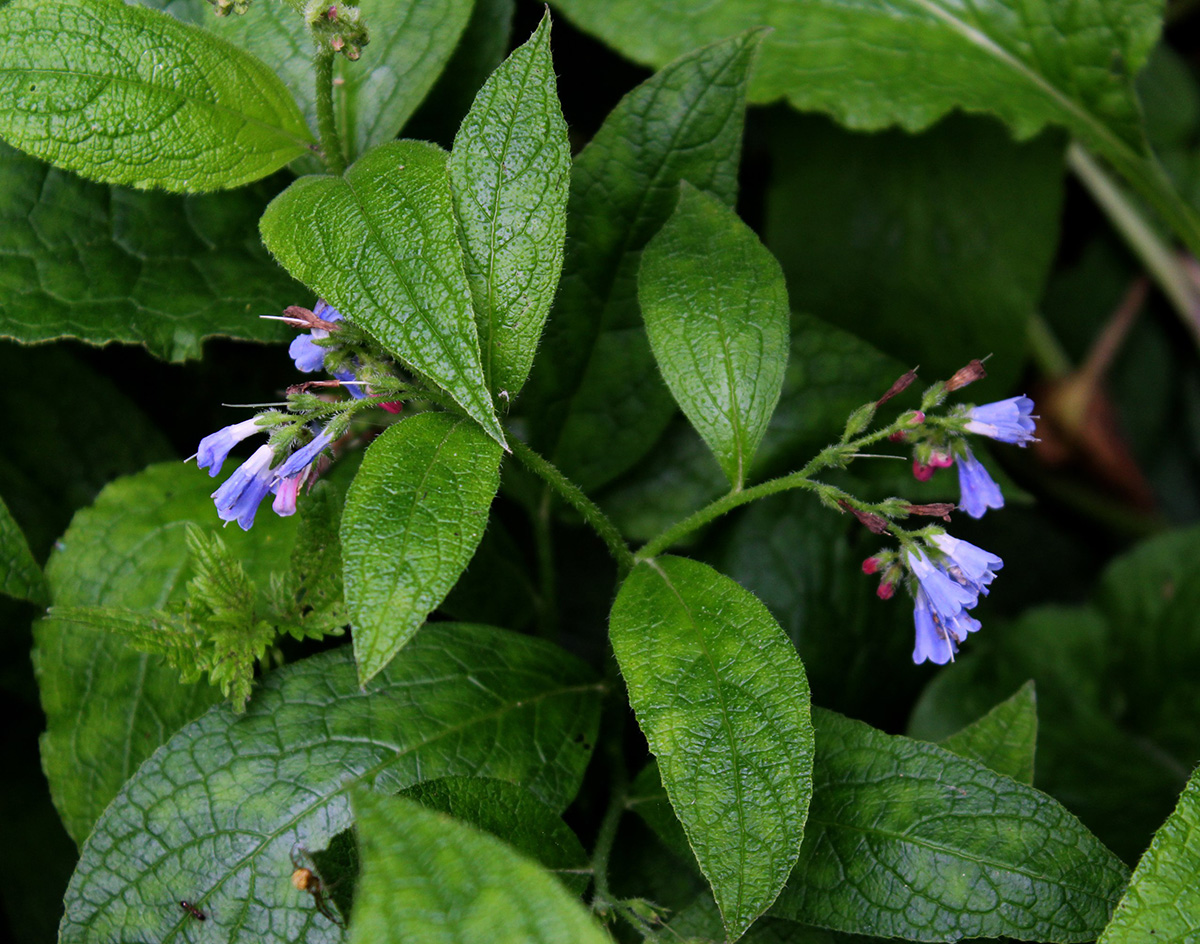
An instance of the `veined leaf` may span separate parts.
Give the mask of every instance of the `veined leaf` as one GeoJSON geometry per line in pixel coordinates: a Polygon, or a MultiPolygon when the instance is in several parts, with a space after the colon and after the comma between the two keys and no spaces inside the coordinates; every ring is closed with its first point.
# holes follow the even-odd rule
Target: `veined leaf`
{"type": "Polygon", "coordinates": [[[610,637],[638,721],[658,762],[661,779],[702,870],[713,889],[729,936],[735,940],[775,900],[799,854],[811,789],[812,740],[808,686],[799,657],[763,604],[735,583],[704,564],[667,555],[636,567],[622,584],[610,616],[610,637]]]}
{"type": "Polygon", "coordinates": [[[762,34],[754,30],[683,56],[628,94],[611,113],[593,140],[576,158],[571,177],[563,280],[527,395],[536,414],[537,446],[585,490],[595,488],[632,466],[661,435],[675,407],[658,375],[636,302],[636,276],[641,250],[672,212],[681,179],[731,205],[735,202],[747,80],[762,34]]]}
{"type": "Polygon", "coordinates": [[[939,742],[945,749],[983,764],[992,770],[1026,784],[1033,784],[1037,731],[1037,715],[1035,685],[1031,679],[1011,697],[965,728],[939,742]]]}
{"type": "Polygon", "coordinates": [[[683,182],[676,210],[644,250],[638,278],[638,296],[654,356],[677,403],[713,450],[733,487],[741,488],[780,395],[788,353],[789,317],[787,294],[779,264],[731,209],[683,182]]]}
{"type": "MultiPolygon", "coordinates": [[[[129,648],[123,640],[102,630],[45,618],[35,625],[33,661],[48,729],[41,739],[42,761],[55,803],[71,836],[81,844],[104,808],[141,763],[176,730],[220,698],[220,691],[205,684],[181,685],[178,672],[161,659],[129,648]]],[[[189,522],[211,534],[221,526],[209,497],[214,480],[197,469],[174,461],[110,483],[92,506],[78,512],[45,568],[54,604],[71,607],[97,606],[152,610],[183,599],[190,574],[186,530],[189,522]]],[[[262,587],[270,571],[285,569],[294,533],[294,520],[263,515],[251,532],[225,530],[221,537],[262,587]]]]}
{"type": "Polygon", "coordinates": [[[1186,944],[1200,937],[1200,888],[1195,880],[1200,868],[1200,769],[1192,774],[1173,813],[1156,833],[1150,847],[1135,868],[1128,887],[1110,923],[1097,944],[1142,944],[1148,940],[1165,944],[1186,944]]]}
{"type": "Polygon", "coordinates": [[[704,0],[556,0],[555,4],[572,22],[646,65],[659,66],[691,48],[751,26],[773,26],[751,89],[752,101],[769,102],[783,97],[800,110],[825,112],[850,129],[877,130],[897,124],[907,131],[921,131],[954,109],[998,115],[1022,139],[1049,125],[1061,125],[1110,162],[1166,217],[1196,252],[1200,250],[1200,218],[1180,200],[1147,148],[1133,82],[1160,33],[1163,5],[1157,0],[1084,0],[1068,3],[1040,0],[1015,8],[1004,0],[985,0],[965,5],[949,0],[763,0],[755,3],[714,3],[704,0]]]}
{"type": "Polygon", "coordinates": [[[499,487],[500,447],[469,421],[444,413],[423,413],[393,425],[372,444],[349,491],[341,529],[346,602],[353,626],[354,652],[364,684],[392,660],[444,598],[470,561],[486,526],[491,503],[499,487]]]}
{"type": "Polygon", "coordinates": [[[57,166],[103,182],[192,193],[234,187],[264,177],[310,149],[313,140],[291,95],[266,65],[231,45],[156,12],[112,0],[17,0],[0,9],[0,34],[6,38],[0,50],[0,134],[13,145],[57,166]]]}
{"type": "Polygon", "coordinates": [[[1127,869],[1074,816],[1047,795],[931,744],[889,735],[831,712],[816,709],[817,752],[812,809],[800,860],[771,914],[836,930],[921,941],[953,942],[972,937],[1005,936],[1031,941],[1081,942],[1094,940],[1106,923],[1126,881],[1127,869]]]}
{"type": "Polygon", "coordinates": [[[0,498],[0,593],[44,606],[48,599],[47,585],[43,574],[33,557],[24,535],[12,517],[6,504],[0,498]]]}
{"type": "Polygon", "coordinates": [[[557,93],[550,47],[550,21],[548,13],[529,41],[512,53],[484,85],[456,135],[449,165],[459,229],[479,333],[484,373],[492,393],[515,397],[525,382],[558,282],[562,264],[571,153],[557,93]]]}
{"type": "Polygon", "coordinates": [[[0,256],[0,335],[31,343],[70,336],[96,345],[114,341],[143,344],[155,356],[175,361],[200,357],[203,339],[218,335],[261,341],[284,340],[288,333],[276,322],[259,319],[256,314],[277,311],[306,291],[271,260],[258,238],[257,221],[272,192],[268,182],[234,192],[182,196],[96,184],[48,166],[0,143],[0,256]]]}
{"type": "Polygon", "coordinates": [[[425,142],[404,141],[377,147],[354,164],[343,177],[310,176],[299,179],[270,203],[260,223],[264,242],[285,268],[370,334],[401,361],[440,386],[499,443],[505,443],[482,372],[470,290],[463,268],[444,151],[425,142]]]}
{"type": "Polygon", "coordinates": [[[574,896],[581,896],[590,880],[591,867],[587,856],[577,837],[555,811],[520,785],[500,780],[480,777],[449,777],[421,782],[404,791],[404,795],[429,809],[449,815],[460,821],[494,835],[553,873],[574,896]]]}
{"type": "MultiPolygon", "coordinates": [[[[340,56],[335,59],[335,112],[342,141],[351,161],[375,145],[393,140],[433,85],[451,57],[471,13],[472,0],[359,0],[356,5],[369,29],[370,40],[354,63],[340,56]]],[[[183,21],[198,25],[271,65],[298,102],[309,127],[317,127],[312,43],[302,16],[284,2],[254,2],[244,15],[216,17],[210,7],[182,0],[139,0],[143,5],[165,10],[183,21]]]]}
{"type": "Polygon", "coordinates": [[[611,940],[579,902],[532,861],[494,837],[406,799],[358,791],[353,798],[363,865],[352,921],[351,944],[427,944],[450,941],[485,941],[503,944],[607,944],[611,940]]]}
{"type": "Polygon", "coordinates": [[[291,887],[293,844],[315,853],[351,823],[349,793],[356,785],[391,793],[428,778],[481,775],[520,783],[556,810],[567,806],[578,788],[596,733],[600,689],[585,666],[549,644],[486,627],[438,623],[427,630],[364,690],[360,689],[351,653],[345,648],[297,662],[268,676],[241,717],[220,705],[181,731],[139,769],[101,818],[85,845],[68,893],[60,940],[64,944],[98,940],[188,941],[194,920],[176,905],[180,898],[192,902],[208,916],[204,930],[229,943],[342,941],[342,930],[319,914],[310,896],[291,887]]]}

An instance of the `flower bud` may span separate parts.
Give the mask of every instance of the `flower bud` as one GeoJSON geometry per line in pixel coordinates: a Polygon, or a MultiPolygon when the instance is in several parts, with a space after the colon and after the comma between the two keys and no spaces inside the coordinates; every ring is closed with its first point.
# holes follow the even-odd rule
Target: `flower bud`
{"type": "Polygon", "coordinates": [[[918,458],[914,457],[912,469],[914,477],[919,481],[924,482],[930,480],[935,470],[932,465],[924,463],[918,458]]]}
{"type": "Polygon", "coordinates": [[[907,438],[907,433],[903,430],[898,430],[888,435],[888,441],[893,442],[904,442],[907,438]]]}
{"type": "Polygon", "coordinates": [[[912,427],[920,426],[925,421],[926,417],[924,412],[919,410],[914,410],[902,417],[902,422],[906,425],[912,427]]]}
{"type": "Polygon", "coordinates": [[[862,572],[866,575],[871,575],[877,572],[882,563],[877,557],[873,556],[864,560],[862,564],[862,572]]]}
{"type": "Polygon", "coordinates": [[[954,464],[954,457],[948,452],[936,449],[931,452],[929,463],[934,469],[943,468],[948,468],[954,464]]]}
{"type": "Polygon", "coordinates": [[[896,583],[892,582],[881,582],[877,588],[876,593],[877,597],[882,600],[888,600],[892,598],[895,592],[896,583]]]}

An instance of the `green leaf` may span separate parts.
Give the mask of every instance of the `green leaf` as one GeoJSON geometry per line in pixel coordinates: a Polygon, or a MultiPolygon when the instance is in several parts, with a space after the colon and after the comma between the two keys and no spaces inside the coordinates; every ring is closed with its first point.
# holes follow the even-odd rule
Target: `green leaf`
{"type": "Polygon", "coordinates": [[[51,167],[0,144],[0,251],[6,262],[0,269],[0,335],[29,343],[71,336],[97,345],[114,341],[143,344],[156,356],[177,361],[200,356],[203,339],[217,335],[264,341],[287,337],[280,324],[255,317],[259,313],[276,312],[303,289],[275,265],[261,245],[256,224],[270,194],[267,183],[232,193],[180,196],[95,184],[51,167]]]}
{"type": "Polygon", "coordinates": [[[670,65],[625,96],[573,164],[568,208],[567,243],[562,282],[527,394],[536,414],[537,447],[585,490],[596,488],[633,465],[662,433],[675,407],[657,372],[636,302],[636,275],[642,249],[671,213],[681,179],[731,205],[735,203],[747,80],[763,32],[751,31],[689,54],[670,65]]]}
{"type": "Polygon", "coordinates": [[[514,52],[483,85],[455,138],[449,168],[467,276],[470,282],[482,353],[483,369],[490,391],[515,397],[527,378],[562,267],[571,153],[556,90],[555,74],[550,53],[550,20],[548,12],[529,41],[514,52]]]}
{"type": "Polygon", "coordinates": [[[448,777],[420,783],[404,791],[404,795],[435,811],[443,813],[495,836],[555,874],[572,895],[580,897],[590,881],[591,868],[587,855],[577,837],[554,811],[520,785],[499,780],[475,777],[448,777]]]}
{"type": "Polygon", "coordinates": [[[406,799],[356,791],[352,800],[360,841],[363,870],[353,916],[351,941],[366,944],[421,944],[438,941],[486,941],[498,944],[605,944],[611,940],[578,901],[574,899],[539,866],[494,837],[406,799]]]}
{"type": "Polygon", "coordinates": [[[192,921],[175,903],[189,899],[209,916],[204,931],[227,943],[341,941],[342,933],[317,912],[312,897],[291,887],[291,849],[297,841],[314,854],[350,824],[349,792],[358,785],[389,793],[435,777],[480,775],[520,783],[556,811],[566,807],[578,789],[597,731],[599,688],[586,666],[546,643],[486,627],[444,623],[431,626],[363,690],[347,647],[298,662],[267,676],[241,717],[220,705],[175,735],[140,768],[94,827],[67,894],[61,944],[100,940],[177,940],[190,937],[192,921]]]}
{"type": "Polygon", "coordinates": [[[350,622],[344,602],[343,585],[343,566],[339,533],[345,495],[327,481],[322,481],[308,493],[301,505],[297,536],[289,570],[283,581],[275,583],[275,611],[283,620],[284,628],[297,638],[320,638],[326,634],[337,633],[350,622]]]}
{"type": "Polygon", "coordinates": [[[735,583],[704,564],[668,555],[635,568],[622,584],[610,616],[610,639],[629,692],[630,702],[657,762],[671,803],[721,909],[727,933],[735,939],[775,900],[799,853],[810,794],[812,749],[808,686],[799,657],[763,604],[735,583]]]}
{"type": "Polygon", "coordinates": [[[843,931],[914,940],[952,942],[971,937],[1007,935],[1024,941],[1091,942],[1105,925],[1127,878],[1127,870],[1077,819],[1048,796],[931,744],[889,735],[831,712],[816,709],[817,757],[809,830],[796,869],[771,913],[797,921],[843,931]]]}
{"type": "Polygon", "coordinates": [[[12,517],[5,502],[0,498],[0,593],[43,606],[48,600],[48,590],[44,575],[34,559],[24,535],[12,517]]]}
{"type": "Polygon", "coordinates": [[[500,448],[470,422],[445,413],[423,413],[393,425],[372,444],[349,491],[341,529],[346,603],[352,619],[355,657],[364,683],[380,671],[415,634],[431,611],[439,605],[468,564],[486,528],[490,506],[499,486],[500,448]]]}
{"type": "MultiPolygon", "coordinates": [[[[727,944],[719,910],[710,895],[702,895],[671,918],[667,931],[655,939],[662,942],[683,940],[690,944],[727,944]]],[[[738,944],[872,944],[880,939],[865,938],[797,924],[783,919],[764,917],[744,936],[740,938],[738,944]]]]}
{"type": "Polygon", "coordinates": [[[9,143],[52,164],[103,182],[184,192],[198,192],[238,186],[266,176],[310,149],[313,140],[291,95],[266,65],[227,43],[156,12],[112,0],[17,0],[0,9],[0,33],[6,40],[0,52],[0,133],[9,143]]]}
{"type": "Polygon", "coordinates": [[[1037,706],[1035,684],[1030,679],[1013,696],[997,705],[985,715],[960,731],[942,740],[940,746],[953,753],[977,761],[992,770],[1026,784],[1033,784],[1037,731],[1037,706]]]}
{"type": "Polygon", "coordinates": [[[821,117],[781,115],[772,125],[771,148],[776,172],[769,187],[764,240],[783,265],[793,306],[841,327],[912,366],[920,365],[926,382],[946,377],[973,358],[993,354],[987,365],[996,394],[1007,393],[1018,378],[1025,355],[1027,324],[1037,309],[1057,247],[1063,196],[1063,138],[1053,133],[1020,145],[993,119],[955,115],[916,137],[896,130],[872,135],[850,133],[821,117]]]}
{"type": "Polygon", "coordinates": [[[731,209],[683,182],[675,211],[644,250],[638,276],[638,296],[654,356],[677,403],[713,450],[733,488],[741,488],[780,395],[788,353],[789,317],[787,294],[779,264],[731,209]]]}
{"type": "Polygon", "coordinates": [[[769,0],[752,4],[665,0],[556,0],[555,6],[582,29],[595,34],[639,62],[655,67],[694,47],[751,26],[773,27],[751,90],[752,101],[765,103],[783,98],[800,111],[823,111],[848,128],[873,131],[896,125],[907,131],[921,131],[954,110],[991,113],[1007,123],[1018,138],[1029,138],[1048,125],[1062,126],[1117,167],[1196,249],[1200,225],[1175,194],[1146,146],[1134,81],[1160,33],[1163,7],[1159,0],[1086,0],[1070,4],[1041,0],[1017,12],[1004,0],[983,0],[966,6],[950,0],[809,0],[769,0]],[[920,77],[914,81],[913,57],[920,57],[920,77]]]}
{"type": "MultiPolygon", "coordinates": [[[[71,836],[81,843],[98,817],[138,765],[181,726],[198,715],[221,696],[206,684],[181,685],[178,672],[159,657],[137,652],[104,631],[47,619],[35,625],[33,660],[48,728],[41,741],[42,760],[56,805],[71,836]]],[[[78,512],[47,564],[46,572],[54,605],[118,607],[150,611],[183,599],[191,575],[185,527],[190,523],[211,534],[220,526],[210,499],[213,481],[195,468],[176,462],[153,466],[139,474],[117,480],[104,489],[93,506],[78,512]]],[[[284,569],[295,531],[292,520],[263,516],[251,532],[221,531],[223,539],[261,586],[271,571],[284,569]]]]}
{"type": "Polygon", "coordinates": [[[1098,944],[1142,944],[1148,940],[1165,944],[1185,944],[1200,936],[1200,888],[1195,880],[1200,868],[1200,769],[1193,772],[1174,812],[1156,833],[1149,848],[1136,867],[1126,891],[1098,944]]]}
{"type": "MultiPolygon", "coordinates": [[[[356,4],[369,30],[370,42],[362,48],[359,60],[352,62],[339,56],[335,60],[335,110],[340,136],[352,160],[373,146],[393,140],[444,69],[471,15],[472,0],[360,0],[356,4]]],[[[143,5],[164,9],[185,22],[199,25],[272,66],[300,106],[309,127],[317,127],[312,43],[302,16],[284,2],[254,2],[244,15],[216,17],[210,8],[185,0],[141,0],[143,5]]]]}
{"type": "Polygon", "coordinates": [[[445,152],[425,142],[403,141],[375,148],[352,166],[344,177],[310,176],[299,179],[270,203],[260,223],[264,242],[285,268],[371,335],[394,356],[441,387],[498,442],[505,443],[483,376],[471,299],[457,236],[445,152]]]}

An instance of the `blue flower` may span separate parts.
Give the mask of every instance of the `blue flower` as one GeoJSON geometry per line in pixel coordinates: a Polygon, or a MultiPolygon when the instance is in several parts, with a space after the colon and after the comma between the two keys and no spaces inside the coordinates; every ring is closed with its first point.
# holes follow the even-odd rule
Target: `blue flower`
{"type": "Polygon", "coordinates": [[[958,469],[960,490],[961,494],[959,507],[972,517],[977,519],[982,517],[989,508],[1003,508],[1004,498],[999,487],[984,467],[965,446],[960,446],[961,452],[958,457],[958,469]]]}
{"type": "Polygon", "coordinates": [[[930,538],[931,542],[945,555],[946,560],[941,564],[945,571],[954,581],[978,594],[988,595],[988,586],[994,579],[995,573],[1004,566],[1001,558],[974,545],[943,533],[930,538]]]}
{"type": "MultiPolygon", "coordinates": [[[[319,328],[312,328],[310,332],[295,337],[289,346],[289,354],[293,359],[298,370],[307,373],[323,368],[327,348],[313,342],[329,337],[330,331],[319,328]]],[[[330,306],[323,300],[318,300],[312,313],[322,320],[328,322],[339,322],[342,317],[338,311],[330,306]]]]}
{"type": "Polygon", "coordinates": [[[1005,400],[973,407],[967,413],[966,431],[981,435],[1003,442],[1023,446],[1036,440],[1034,436],[1036,417],[1032,416],[1033,401],[1025,395],[1005,400]]]}
{"type": "Polygon", "coordinates": [[[369,394],[363,389],[364,385],[356,381],[356,375],[350,370],[341,369],[333,371],[333,376],[344,384],[343,389],[347,390],[352,398],[357,399],[363,399],[369,394]]]}
{"type": "Polygon", "coordinates": [[[270,468],[274,455],[274,449],[269,444],[262,446],[231,475],[212,495],[220,518],[227,522],[236,520],[243,530],[250,530],[259,505],[270,490],[271,482],[274,474],[270,468]]]}
{"type": "Polygon", "coordinates": [[[258,416],[226,427],[203,438],[194,457],[199,468],[210,468],[210,476],[215,477],[219,472],[232,447],[245,438],[264,431],[258,424],[258,416]]]}
{"type": "Polygon", "coordinates": [[[275,470],[274,476],[277,481],[289,478],[305,470],[332,441],[333,437],[330,426],[326,426],[321,432],[317,433],[309,443],[293,452],[284,463],[275,470]]]}
{"type": "Polygon", "coordinates": [[[954,655],[958,650],[958,644],[965,640],[967,634],[978,630],[982,625],[963,610],[950,614],[944,613],[933,606],[929,597],[919,585],[915,596],[914,621],[916,634],[913,655],[914,663],[919,664],[927,660],[942,665],[954,659],[954,655]]]}
{"type": "Polygon", "coordinates": [[[978,591],[962,585],[951,578],[944,568],[934,564],[922,552],[914,550],[907,553],[906,557],[910,570],[916,578],[920,587],[928,597],[934,609],[944,614],[949,615],[974,606],[977,602],[979,595],[978,591]]]}

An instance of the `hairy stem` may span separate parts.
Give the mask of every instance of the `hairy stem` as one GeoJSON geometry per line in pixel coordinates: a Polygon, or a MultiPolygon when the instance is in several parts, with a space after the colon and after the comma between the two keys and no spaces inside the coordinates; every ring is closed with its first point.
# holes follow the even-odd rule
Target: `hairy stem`
{"type": "Polygon", "coordinates": [[[623,578],[634,563],[633,556],[619,531],[607,516],[572,482],[547,460],[514,436],[509,438],[509,444],[515,457],[530,471],[540,478],[560,497],[576,510],[604,541],[618,566],[619,576],[623,578]]]}
{"type": "Polygon", "coordinates": [[[333,103],[333,66],[334,52],[327,50],[317,52],[314,61],[316,80],[316,100],[318,131],[324,158],[328,169],[332,174],[341,175],[346,170],[346,161],[337,129],[333,103]]]}
{"type": "Polygon", "coordinates": [[[539,608],[538,617],[539,631],[544,638],[553,638],[557,632],[557,601],[553,543],[552,518],[552,490],[547,486],[543,491],[542,498],[533,518],[539,576],[539,608]]]}

